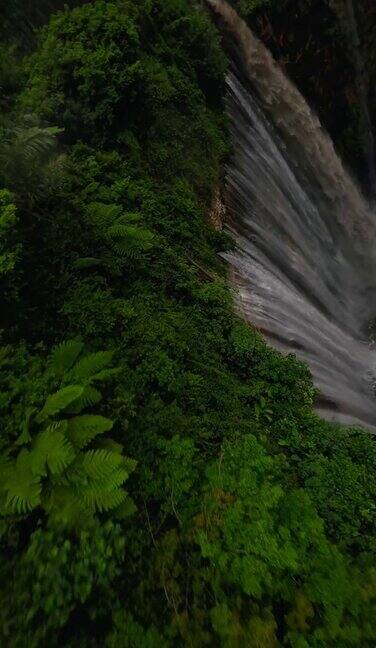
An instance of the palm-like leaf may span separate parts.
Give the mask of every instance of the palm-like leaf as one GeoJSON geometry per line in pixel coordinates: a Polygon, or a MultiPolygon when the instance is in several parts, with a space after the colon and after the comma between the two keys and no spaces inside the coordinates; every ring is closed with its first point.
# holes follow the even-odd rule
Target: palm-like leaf
{"type": "Polygon", "coordinates": [[[96,203],[92,203],[89,207],[88,212],[92,220],[97,227],[105,232],[120,216],[122,212],[122,208],[117,205],[113,204],[96,203]]]}
{"type": "Polygon", "coordinates": [[[109,480],[112,474],[118,469],[122,462],[122,456],[103,449],[97,449],[95,450],[90,450],[84,454],[82,462],[82,469],[89,479],[101,482],[105,480],[109,480]]]}
{"type": "Polygon", "coordinates": [[[142,215],[138,212],[126,212],[116,220],[117,224],[126,225],[133,224],[141,221],[142,219],[142,215]]]}
{"type": "Polygon", "coordinates": [[[108,492],[104,492],[102,488],[96,489],[87,489],[82,495],[83,500],[88,507],[95,511],[104,512],[121,506],[126,501],[127,497],[126,491],[118,489],[108,492]]]}
{"type": "Polygon", "coordinates": [[[99,372],[110,365],[113,357],[113,352],[109,351],[101,351],[103,352],[92,353],[81,359],[73,368],[68,375],[67,378],[75,382],[86,382],[88,381],[99,372]]]}
{"type": "Polygon", "coordinates": [[[83,390],[80,396],[70,404],[66,411],[67,413],[72,414],[80,414],[85,408],[93,406],[101,400],[102,396],[101,392],[95,388],[90,385],[83,386],[83,390]]]}
{"type": "Polygon", "coordinates": [[[75,454],[72,446],[64,434],[68,424],[64,421],[57,425],[52,425],[38,435],[34,441],[31,453],[31,463],[33,473],[40,476],[46,476],[48,467],[53,476],[62,474],[69,464],[73,461],[75,454]]]}
{"type": "Polygon", "coordinates": [[[51,417],[64,410],[72,403],[78,400],[83,394],[85,387],[81,385],[75,384],[63,388],[48,397],[43,408],[36,418],[38,422],[42,421],[49,417],[51,417]]]}
{"type": "Polygon", "coordinates": [[[77,259],[72,266],[77,269],[82,270],[90,268],[99,266],[103,263],[101,259],[92,257],[85,257],[77,259]]]}
{"type": "Polygon", "coordinates": [[[76,529],[87,526],[92,522],[93,516],[93,510],[83,501],[82,497],[78,496],[75,490],[68,486],[57,486],[52,491],[42,502],[45,510],[58,528],[63,525],[76,529]]]}
{"type": "Polygon", "coordinates": [[[83,349],[83,343],[75,340],[69,340],[55,347],[48,360],[48,365],[57,375],[62,376],[65,372],[69,371],[79,356],[83,349]]]}
{"type": "Polygon", "coordinates": [[[10,131],[0,143],[0,164],[1,174],[7,186],[22,192],[40,190],[39,185],[52,159],[56,157],[57,141],[57,136],[62,130],[55,127],[43,128],[35,124],[30,126],[26,123],[10,131]]]}
{"type": "Polygon", "coordinates": [[[32,466],[31,453],[27,450],[23,449],[19,454],[16,461],[8,472],[5,484],[5,490],[7,494],[7,498],[6,502],[11,511],[18,514],[27,512],[39,505],[41,500],[41,481],[39,476],[34,474],[32,470],[32,466]]]}
{"type": "Polygon", "coordinates": [[[90,441],[98,435],[108,431],[113,427],[113,423],[111,420],[101,416],[95,415],[83,415],[81,416],[75,417],[69,420],[67,426],[67,437],[73,446],[78,449],[81,449],[90,443],[90,441]]]}

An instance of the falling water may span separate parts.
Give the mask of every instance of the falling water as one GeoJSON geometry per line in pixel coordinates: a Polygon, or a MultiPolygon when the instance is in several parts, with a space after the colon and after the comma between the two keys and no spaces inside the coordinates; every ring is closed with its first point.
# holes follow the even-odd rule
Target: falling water
{"type": "Polygon", "coordinates": [[[283,352],[293,352],[310,366],[315,383],[321,394],[320,411],[327,419],[363,425],[376,432],[376,398],[372,388],[376,378],[376,351],[371,350],[367,337],[367,325],[376,315],[376,219],[336,154],[332,142],[299,92],[285,76],[268,51],[229,5],[222,0],[207,0],[225,22],[240,50],[242,76],[234,69],[228,76],[227,110],[230,117],[233,154],[227,170],[226,203],[230,229],[238,245],[236,253],[229,255],[233,280],[238,288],[238,305],[245,318],[263,331],[272,344],[283,352]]]}

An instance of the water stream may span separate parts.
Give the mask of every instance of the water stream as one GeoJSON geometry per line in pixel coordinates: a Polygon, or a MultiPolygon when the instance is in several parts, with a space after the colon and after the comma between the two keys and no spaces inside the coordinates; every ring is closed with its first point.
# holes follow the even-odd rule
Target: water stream
{"type": "Polygon", "coordinates": [[[267,339],[285,354],[291,352],[309,365],[316,385],[321,393],[319,409],[321,414],[330,420],[363,425],[376,433],[376,399],[373,388],[376,377],[376,355],[367,338],[367,326],[376,313],[376,218],[335,152],[332,142],[302,96],[277,65],[268,51],[224,0],[207,0],[225,22],[240,51],[242,74],[233,68],[228,77],[227,111],[230,118],[233,153],[227,168],[225,194],[229,228],[238,245],[237,251],[227,257],[232,267],[232,278],[238,289],[238,308],[249,322],[262,330],[267,339]]]}

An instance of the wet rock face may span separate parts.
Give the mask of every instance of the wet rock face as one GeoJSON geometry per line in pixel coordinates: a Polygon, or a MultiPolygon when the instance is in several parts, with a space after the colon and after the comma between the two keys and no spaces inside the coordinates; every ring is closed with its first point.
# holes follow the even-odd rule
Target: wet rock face
{"type": "Polygon", "coordinates": [[[218,186],[214,194],[211,205],[209,213],[209,222],[213,225],[214,229],[218,231],[222,230],[224,225],[226,214],[226,208],[223,200],[221,194],[220,188],[218,186]]]}

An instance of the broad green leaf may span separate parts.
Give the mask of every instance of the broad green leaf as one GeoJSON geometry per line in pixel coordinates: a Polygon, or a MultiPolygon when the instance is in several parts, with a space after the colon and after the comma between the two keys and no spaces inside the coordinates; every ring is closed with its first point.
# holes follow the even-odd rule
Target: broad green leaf
{"type": "Polygon", "coordinates": [[[84,415],[72,418],[68,421],[67,432],[67,437],[74,446],[79,449],[84,447],[94,438],[98,435],[108,431],[113,427],[113,423],[111,420],[99,415],[84,415]]]}
{"type": "Polygon", "coordinates": [[[58,375],[62,375],[70,369],[79,356],[83,349],[83,343],[73,340],[69,340],[56,347],[50,356],[48,362],[50,368],[58,375]]]}
{"type": "Polygon", "coordinates": [[[6,503],[14,513],[26,513],[39,505],[41,500],[41,484],[40,477],[34,474],[32,470],[31,453],[27,450],[23,449],[19,454],[16,461],[10,470],[5,484],[5,489],[7,493],[7,498],[6,503]]]}
{"type": "Polygon", "coordinates": [[[83,394],[84,390],[84,386],[80,385],[70,385],[65,387],[48,397],[43,408],[37,417],[37,421],[40,422],[47,418],[55,415],[66,408],[83,394]]]}
{"type": "Polygon", "coordinates": [[[47,467],[53,475],[58,475],[62,473],[73,460],[75,455],[74,451],[68,439],[65,437],[64,432],[68,424],[64,421],[59,426],[51,426],[39,434],[34,441],[31,453],[32,471],[37,475],[43,476],[47,474],[47,467]]]}

